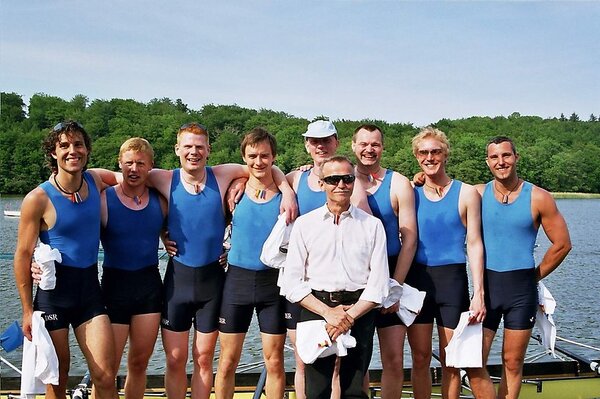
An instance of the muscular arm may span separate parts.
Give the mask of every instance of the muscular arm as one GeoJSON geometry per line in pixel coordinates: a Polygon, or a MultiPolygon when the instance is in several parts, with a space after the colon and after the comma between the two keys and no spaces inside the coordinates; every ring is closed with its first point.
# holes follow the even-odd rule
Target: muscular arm
{"type": "Polygon", "coordinates": [[[467,243],[467,255],[474,291],[471,300],[470,309],[474,314],[471,319],[480,322],[485,318],[486,310],[485,308],[483,278],[484,272],[484,251],[481,233],[481,199],[476,189],[472,186],[463,184],[463,188],[460,196],[461,208],[467,211],[462,221],[466,221],[467,235],[466,239],[467,243]]]}
{"type": "Polygon", "coordinates": [[[44,212],[47,205],[48,200],[43,190],[37,188],[28,194],[24,199],[21,208],[21,215],[19,223],[17,245],[14,257],[14,269],[15,279],[21,302],[22,308],[22,326],[23,332],[27,339],[31,340],[31,321],[33,310],[32,279],[30,270],[32,257],[42,224],[44,212]]]}
{"type": "Polygon", "coordinates": [[[535,186],[532,193],[532,201],[534,210],[538,215],[537,219],[543,228],[546,235],[551,243],[542,260],[536,269],[536,276],[538,281],[547,276],[558,267],[570,251],[572,246],[567,225],[562,215],[559,211],[554,200],[550,194],[546,191],[535,186]]]}
{"type": "Polygon", "coordinates": [[[416,252],[418,235],[415,206],[414,192],[412,186],[407,178],[395,172],[392,190],[395,195],[398,202],[398,217],[399,227],[402,243],[393,278],[402,285],[409,270],[416,252]]]}

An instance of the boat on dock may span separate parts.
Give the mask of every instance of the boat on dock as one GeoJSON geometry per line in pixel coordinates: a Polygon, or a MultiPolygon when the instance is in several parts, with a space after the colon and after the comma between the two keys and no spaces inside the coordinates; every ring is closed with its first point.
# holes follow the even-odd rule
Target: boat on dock
{"type": "Polygon", "coordinates": [[[16,211],[12,210],[5,210],[3,211],[4,217],[11,218],[20,218],[21,213],[20,210],[16,211]]]}

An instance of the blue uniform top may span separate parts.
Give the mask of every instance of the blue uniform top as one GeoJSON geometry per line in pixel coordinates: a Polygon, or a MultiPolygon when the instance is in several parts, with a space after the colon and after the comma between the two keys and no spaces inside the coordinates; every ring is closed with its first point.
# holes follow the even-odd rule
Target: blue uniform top
{"type": "Polygon", "coordinates": [[[280,192],[267,202],[263,203],[258,203],[248,198],[248,195],[244,195],[235,210],[232,221],[231,249],[228,255],[228,262],[236,266],[250,270],[262,270],[271,269],[260,261],[260,256],[262,247],[272,230],[278,218],[281,200],[281,193],[280,192]]]}
{"type": "Polygon", "coordinates": [[[495,198],[493,185],[493,181],[486,184],[482,201],[482,215],[483,239],[485,250],[485,268],[498,272],[535,268],[535,262],[533,253],[538,230],[534,225],[531,210],[531,200],[532,184],[524,181],[520,194],[515,201],[509,204],[503,204],[495,198]]]}
{"type": "Polygon", "coordinates": [[[462,182],[454,180],[447,194],[438,201],[431,201],[425,196],[424,187],[415,187],[415,200],[418,229],[418,246],[415,258],[416,262],[429,266],[438,266],[465,263],[466,259],[465,250],[466,228],[462,222],[459,211],[459,198],[462,182]]]}
{"type": "Polygon", "coordinates": [[[222,200],[216,179],[210,167],[206,167],[206,181],[204,189],[199,194],[192,194],[186,191],[181,181],[180,168],[173,171],[170,193],[168,224],[169,239],[177,243],[177,254],[174,258],[179,262],[190,267],[201,267],[217,261],[223,250],[222,247],[225,229],[225,219],[223,209],[222,200]]]}
{"type": "Polygon", "coordinates": [[[394,211],[391,201],[390,194],[393,171],[388,169],[380,186],[374,194],[367,196],[368,203],[374,216],[378,218],[382,221],[385,230],[387,241],[387,250],[388,256],[394,256],[399,254],[401,248],[401,244],[399,236],[399,228],[398,217],[394,211]]]}
{"type": "Polygon", "coordinates": [[[64,197],[49,181],[43,182],[40,186],[47,194],[56,211],[56,222],[50,230],[40,232],[40,241],[54,248],[58,249],[62,257],[62,265],[81,268],[86,268],[97,263],[100,234],[100,196],[92,175],[88,172],[84,172],[83,177],[88,185],[88,196],[82,203],[75,203],[64,197]]]}
{"type": "Polygon", "coordinates": [[[311,171],[302,172],[298,184],[296,193],[299,211],[299,215],[303,215],[326,204],[326,194],[322,191],[313,191],[308,184],[308,177],[311,171]]]}
{"type": "Polygon", "coordinates": [[[151,266],[158,265],[158,242],[164,219],[158,194],[153,190],[149,190],[149,201],[146,207],[140,210],[133,210],[125,206],[119,199],[113,186],[105,190],[106,196],[108,217],[106,226],[101,230],[101,239],[105,253],[103,267],[132,271],[151,266]]]}

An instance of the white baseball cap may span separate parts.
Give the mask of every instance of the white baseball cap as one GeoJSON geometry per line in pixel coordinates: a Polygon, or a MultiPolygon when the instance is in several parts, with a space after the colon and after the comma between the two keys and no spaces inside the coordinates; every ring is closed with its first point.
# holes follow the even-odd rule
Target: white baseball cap
{"type": "Polygon", "coordinates": [[[308,125],[307,130],[303,135],[304,137],[317,138],[323,138],[328,137],[333,135],[337,135],[337,131],[334,125],[331,121],[325,120],[318,120],[313,122],[308,125]]]}

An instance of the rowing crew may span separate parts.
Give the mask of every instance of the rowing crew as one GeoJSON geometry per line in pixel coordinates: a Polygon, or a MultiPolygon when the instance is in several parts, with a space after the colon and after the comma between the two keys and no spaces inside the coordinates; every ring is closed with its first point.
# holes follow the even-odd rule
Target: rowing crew
{"type": "MultiPolygon", "coordinates": [[[[217,336],[222,342],[215,390],[218,398],[233,397],[233,378],[253,310],[257,308],[267,372],[266,394],[270,399],[284,396],[283,349],[286,326],[292,337],[297,319],[322,318],[332,340],[352,329],[359,343],[342,362],[320,361],[306,367],[306,397],[329,397],[334,386],[341,397],[365,397],[363,382],[371,355],[373,326],[377,325],[383,363],[382,396],[400,397],[404,337],[407,332],[413,356],[413,383],[416,397],[430,397],[429,368],[433,319],[437,321],[441,347],[449,341],[461,311],[472,309],[472,322],[484,322],[484,361],[501,317],[505,318],[504,366],[500,397],[517,397],[523,360],[537,305],[535,282],[559,266],[571,247],[564,221],[549,193],[518,178],[516,170],[518,155],[510,139],[498,138],[487,145],[487,162],[495,180],[477,189],[448,177],[445,170],[450,148],[444,133],[426,127],[412,140],[414,153],[425,176],[424,185],[414,191],[406,177],[380,166],[384,132],[374,124],[357,127],[351,144],[357,159],[356,168],[345,157],[332,158],[338,145],[336,128],[328,121],[312,122],[304,135],[306,148],[314,162],[312,170],[291,172],[286,178],[274,165],[276,148],[274,137],[261,128],[250,131],[240,146],[245,166],[233,164],[206,166],[210,146],[206,127],[193,122],[179,128],[175,150],[182,168],[171,170],[153,169],[152,147],[143,139],[129,139],[118,154],[122,175],[104,170],[85,170],[91,147],[90,138],[79,123],[71,121],[56,125],[43,144],[53,173],[48,181],[28,194],[23,202],[14,270],[23,307],[23,331],[30,340],[33,309],[45,311],[46,325],[59,358],[60,385],[46,387],[50,397],[64,397],[69,364],[68,327],[70,323],[88,363],[96,397],[115,397],[114,379],[128,335],[130,340],[126,396],[143,397],[146,366],[154,346],[160,320],[167,363],[165,385],[168,397],[183,398],[188,388],[186,370],[190,326],[194,324],[192,396],[207,399],[213,386],[212,362],[217,336]],[[258,251],[283,210],[291,222],[296,216],[296,197],[301,216],[292,232],[281,291],[301,308],[280,298],[276,275],[258,259],[258,251]],[[425,305],[414,324],[407,328],[394,316],[398,306],[377,310],[386,294],[388,275],[426,292],[425,305]],[[57,266],[57,286],[53,291],[38,290],[34,301],[29,265],[37,238],[63,253],[63,262],[57,266]],[[219,264],[225,227],[225,194],[232,180],[242,177],[249,179],[233,217],[232,247],[227,274],[219,264]],[[161,292],[154,244],[164,221],[171,256],[161,292]],[[552,243],[538,268],[533,262],[533,243],[540,224],[552,243]],[[100,287],[95,270],[99,238],[108,254],[100,287]],[[474,285],[473,297],[469,300],[465,263],[468,259],[474,285]],[[339,367],[339,378],[333,378],[335,367],[339,367]],[[369,209],[375,218],[358,208],[369,209]]],[[[495,396],[485,368],[468,370],[477,397],[495,396]]],[[[458,370],[446,367],[442,358],[444,391],[447,397],[457,397],[459,388],[458,370]]],[[[296,396],[304,397],[303,365],[297,360],[296,396]]]]}

